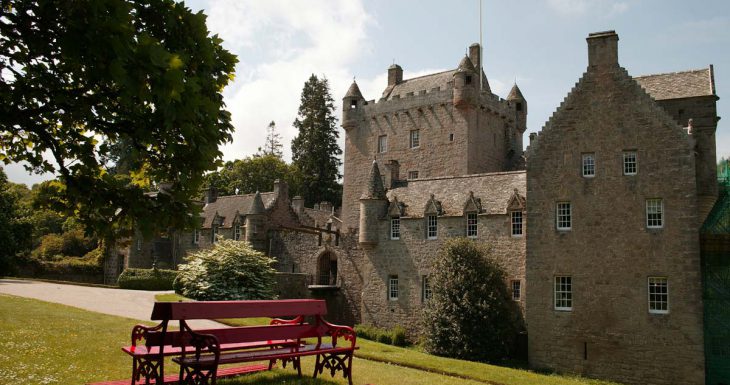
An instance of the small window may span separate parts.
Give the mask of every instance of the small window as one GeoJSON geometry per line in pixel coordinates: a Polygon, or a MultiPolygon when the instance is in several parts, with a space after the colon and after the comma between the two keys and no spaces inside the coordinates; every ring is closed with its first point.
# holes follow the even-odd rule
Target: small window
{"type": "Polygon", "coordinates": [[[554,302],[555,310],[566,311],[572,311],[572,276],[555,276],[554,297],[554,302]]]}
{"type": "Polygon", "coordinates": [[[419,177],[419,171],[409,171],[408,175],[408,179],[418,179],[419,177]]]}
{"type": "Polygon", "coordinates": [[[435,215],[428,215],[427,218],[427,239],[437,239],[437,216],[435,215]]]}
{"type": "Polygon", "coordinates": [[[512,295],[512,299],[515,301],[520,301],[521,297],[521,281],[519,280],[512,280],[511,283],[512,295]]]}
{"type": "Polygon", "coordinates": [[[452,142],[454,141],[454,135],[455,134],[451,133],[449,135],[449,141],[452,142]]]}
{"type": "Polygon", "coordinates": [[[558,202],[556,206],[556,224],[558,230],[570,230],[572,227],[572,217],[571,202],[558,202]]]}
{"type": "Polygon", "coordinates": [[[420,134],[419,130],[412,130],[411,129],[409,139],[410,137],[410,148],[416,148],[420,146],[420,134]]]}
{"type": "Polygon", "coordinates": [[[352,109],[356,109],[357,107],[357,100],[351,100],[350,104],[350,108],[352,109]]]}
{"type": "Polygon", "coordinates": [[[398,280],[398,276],[396,275],[392,275],[388,277],[388,299],[392,301],[398,300],[399,293],[398,280]]]}
{"type": "Polygon", "coordinates": [[[473,212],[469,212],[471,213],[467,213],[466,233],[468,238],[476,238],[478,229],[477,213],[473,212]]]}
{"type": "Polygon", "coordinates": [[[465,78],[465,83],[467,84],[471,84],[472,80],[472,77],[469,75],[468,74],[465,78]]]}
{"type": "Polygon", "coordinates": [[[587,153],[582,155],[582,177],[595,177],[595,155],[592,153],[587,153]]]}
{"type": "Polygon", "coordinates": [[[623,153],[623,175],[637,175],[637,153],[634,151],[627,151],[623,153]]]}
{"type": "Polygon", "coordinates": [[[387,152],[387,135],[382,135],[378,137],[378,153],[383,153],[387,152]]]}
{"type": "Polygon", "coordinates": [[[390,235],[390,239],[393,240],[399,240],[400,238],[400,218],[398,217],[393,217],[395,218],[391,218],[390,235]]]}
{"type": "Polygon", "coordinates": [[[192,241],[194,245],[198,245],[200,240],[200,230],[198,229],[194,229],[193,234],[193,239],[192,241]]]}
{"type": "Polygon", "coordinates": [[[656,314],[665,314],[669,313],[668,288],[668,281],[667,277],[648,277],[648,297],[649,313],[656,314]]]}
{"type": "Polygon", "coordinates": [[[516,103],[516,111],[522,111],[522,104],[523,103],[520,102],[516,103]]]}
{"type": "Polygon", "coordinates": [[[142,249],[142,244],[143,242],[141,238],[138,238],[136,244],[136,249],[137,251],[141,251],[142,249]]]}
{"type": "Polygon", "coordinates": [[[211,228],[211,242],[212,244],[217,242],[218,228],[218,226],[217,225],[213,225],[211,228]]]}
{"type": "Polygon", "coordinates": [[[253,223],[252,226],[252,233],[253,235],[257,235],[258,233],[258,225],[255,223],[253,223]]]}
{"type": "Polygon", "coordinates": [[[422,278],[422,302],[426,302],[431,299],[432,295],[432,292],[430,283],[427,275],[423,275],[422,278]]]}
{"type": "Polygon", "coordinates": [[[648,228],[663,228],[663,203],[662,199],[646,199],[646,224],[648,228]]]}
{"type": "Polygon", "coordinates": [[[523,215],[522,211],[515,210],[517,211],[511,211],[510,216],[511,214],[511,235],[517,237],[522,236],[523,232],[523,215]]]}
{"type": "Polygon", "coordinates": [[[234,228],[234,240],[238,241],[241,237],[241,228],[240,224],[236,224],[234,228]]]}

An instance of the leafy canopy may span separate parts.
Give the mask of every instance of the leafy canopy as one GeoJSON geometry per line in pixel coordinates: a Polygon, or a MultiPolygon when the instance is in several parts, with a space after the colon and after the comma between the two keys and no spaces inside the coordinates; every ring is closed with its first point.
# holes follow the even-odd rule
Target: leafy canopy
{"type": "Polygon", "coordinates": [[[277,156],[269,153],[269,155],[257,156],[226,162],[220,170],[206,175],[206,186],[217,188],[219,195],[248,194],[257,192],[272,191],[274,183],[277,179],[287,182],[289,189],[289,193],[292,197],[298,193],[301,182],[301,173],[294,165],[290,165],[277,156]]]}
{"type": "Polygon", "coordinates": [[[172,0],[85,0],[79,1],[3,0],[0,21],[0,157],[5,163],[26,161],[29,171],[57,173],[60,182],[52,186],[62,198],[59,203],[67,213],[75,215],[91,231],[106,237],[129,231],[135,221],[146,234],[157,228],[191,226],[196,207],[192,201],[201,186],[204,172],[213,169],[221,155],[218,146],[230,140],[233,128],[221,92],[231,79],[237,58],[221,47],[221,38],[209,35],[204,14],[195,12],[172,0]],[[155,185],[165,185],[166,194],[145,195],[145,190],[155,185]],[[113,172],[122,155],[124,173],[113,172]]]}
{"type": "Polygon", "coordinates": [[[336,125],[337,120],[333,114],[334,110],[333,99],[330,94],[328,81],[324,76],[321,80],[312,74],[303,87],[298,115],[293,124],[299,131],[298,135],[292,141],[292,155],[293,163],[302,172],[302,194],[305,201],[309,205],[323,201],[329,201],[339,206],[341,198],[338,180],[341,176],[339,169],[341,162],[339,158],[342,152],[337,142],[339,135],[336,125]]]}
{"type": "Polygon", "coordinates": [[[473,241],[465,238],[456,238],[447,241],[435,260],[429,280],[432,287],[432,296],[427,302],[424,310],[422,322],[424,340],[426,350],[433,354],[454,358],[481,361],[498,361],[509,356],[513,347],[520,323],[518,310],[509,297],[503,269],[491,258],[487,249],[473,241]]]}

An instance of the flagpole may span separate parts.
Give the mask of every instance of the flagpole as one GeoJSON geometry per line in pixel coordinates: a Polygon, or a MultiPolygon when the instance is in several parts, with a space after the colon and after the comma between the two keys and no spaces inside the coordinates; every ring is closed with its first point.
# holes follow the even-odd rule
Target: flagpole
{"type": "Polygon", "coordinates": [[[483,59],[484,61],[483,55],[482,32],[482,0],[479,0],[479,50],[480,48],[479,57],[479,63],[480,65],[478,70],[479,74],[478,75],[480,79],[480,93],[483,89],[483,59]]]}

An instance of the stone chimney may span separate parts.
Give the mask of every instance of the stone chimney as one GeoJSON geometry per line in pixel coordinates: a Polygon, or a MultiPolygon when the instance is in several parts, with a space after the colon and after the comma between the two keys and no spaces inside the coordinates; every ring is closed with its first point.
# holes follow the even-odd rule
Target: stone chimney
{"type": "Polygon", "coordinates": [[[529,143],[532,144],[533,140],[537,137],[537,133],[533,132],[529,134],[529,143]]]}
{"type": "Polygon", "coordinates": [[[586,40],[588,45],[588,60],[589,68],[600,67],[618,67],[618,42],[619,38],[614,30],[609,31],[590,33],[586,40]]]}
{"type": "Polygon", "coordinates": [[[403,68],[396,64],[392,64],[388,69],[388,86],[392,86],[401,83],[403,80],[403,68]]]}
{"type": "Polygon", "coordinates": [[[217,188],[213,187],[211,187],[205,190],[205,203],[207,204],[212,203],[216,201],[218,195],[217,188]]]}
{"type": "Polygon", "coordinates": [[[323,201],[319,203],[319,208],[321,211],[332,212],[333,210],[333,205],[331,202],[327,201],[323,201]]]}
{"type": "Polygon", "coordinates": [[[300,196],[295,196],[292,200],[292,207],[295,212],[297,215],[301,215],[303,213],[304,207],[304,198],[300,196]]]}
{"type": "Polygon", "coordinates": [[[477,43],[475,43],[469,46],[469,57],[474,67],[477,71],[478,72],[480,72],[481,54],[480,49],[480,45],[477,43]]]}
{"type": "Polygon", "coordinates": [[[400,178],[399,173],[399,164],[397,160],[391,160],[385,164],[387,170],[386,177],[387,178],[386,183],[387,188],[391,189],[395,188],[395,185],[400,178]]]}
{"type": "Polygon", "coordinates": [[[273,189],[274,196],[278,199],[288,200],[288,185],[285,181],[278,179],[274,180],[273,189]]]}

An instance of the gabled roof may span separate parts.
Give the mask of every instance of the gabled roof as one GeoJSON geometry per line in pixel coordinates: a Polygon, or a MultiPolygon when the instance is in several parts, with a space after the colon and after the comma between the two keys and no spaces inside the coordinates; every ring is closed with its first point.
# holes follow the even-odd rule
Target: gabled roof
{"type": "Polygon", "coordinates": [[[411,217],[423,217],[425,208],[431,201],[431,193],[434,197],[434,201],[439,201],[442,214],[446,216],[464,216],[465,203],[470,199],[470,191],[473,192],[474,199],[480,199],[482,214],[506,214],[516,188],[521,196],[526,196],[526,171],[516,171],[484,174],[477,174],[462,176],[418,179],[408,181],[407,186],[395,188],[388,191],[387,197],[392,203],[396,198],[399,202],[405,205],[404,216],[411,217]]]}
{"type": "Polygon", "coordinates": [[[640,76],[634,78],[647,92],[650,96],[656,100],[674,99],[715,95],[714,79],[712,66],[704,69],[693,70],[678,72],[640,76]]]}
{"type": "Polygon", "coordinates": [[[395,85],[389,93],[387,91],[383,94],[383,98],[390,99],[397,95],[401,97],[405,97],[409,93],[417,94],[421,91],[431,92],[435,88],[440,88],[440,90],[445,90],[452,86],[449,84],[453,82],[453,75],[457,70],[445,71],[405,80],[395,85]]]}
{"type": "MultiPolygon", "coordinates": [[[[248,214],[254,202],[255,194],[247,194],[241,195],[221,196],[217,197],[216,201],[205,205],[202,210],[201,216],[203,219],[202,228],[210,228],[216,214],[223,219],[221,226],[225,228],[231,228],[236,218],[237,214],[243,216],[248,214]]],[[[259,194],[265,207],[269,207],[275,198],[274,192],[267,192],[259,194]]]]}

